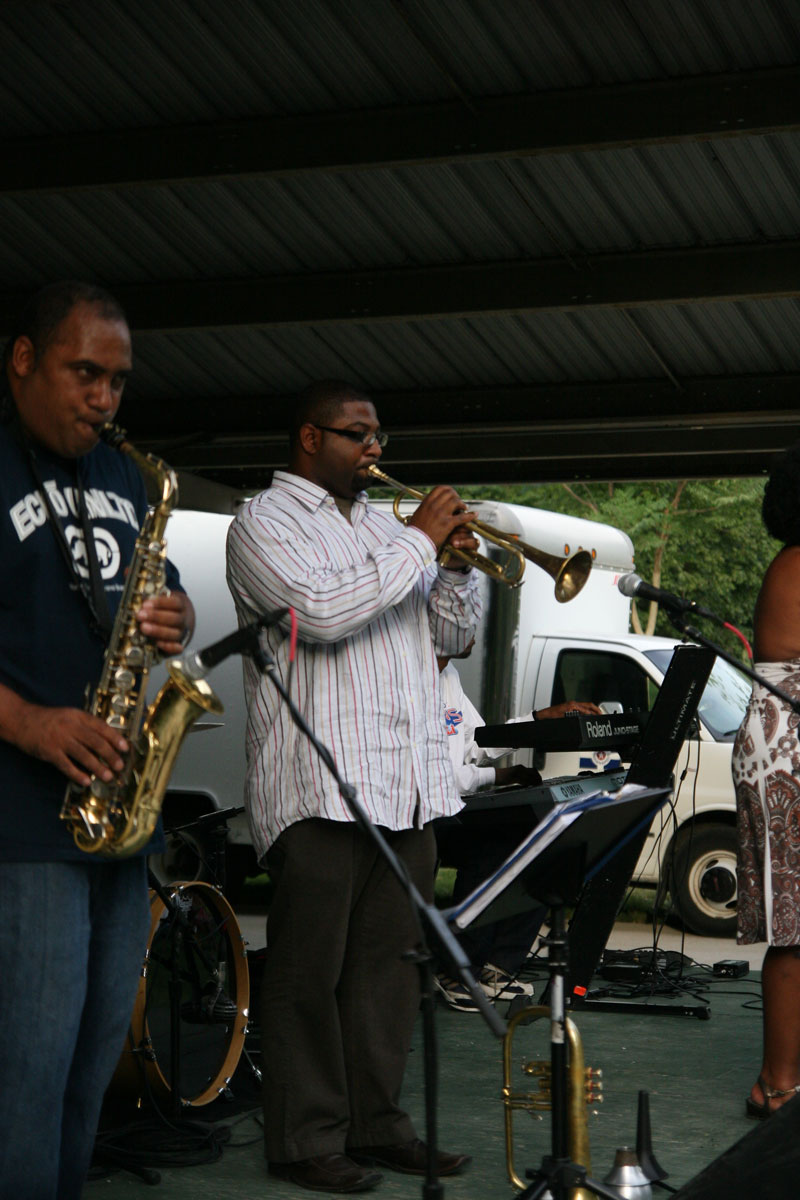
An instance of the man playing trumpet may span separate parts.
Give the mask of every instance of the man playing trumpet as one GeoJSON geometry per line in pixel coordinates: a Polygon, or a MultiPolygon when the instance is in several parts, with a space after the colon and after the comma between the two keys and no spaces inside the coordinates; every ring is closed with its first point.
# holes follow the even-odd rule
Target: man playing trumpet
{"type": "MultiPolygon", "coordinates": [[[[436,555],[445,543],[474,551],[477,539],[461,527],[473,517],[451,487],[435,487],[404,526],[369,505],[364,489],[386,441],[370,398],[343,381],[320,381],[302,392],[291,423],[289,470],[276,472],[271,487],[242,508],[228,535],[228,577],[241,625],[282,607],[296,610],[299,637],[293,688],[297,705],[405,866],[419,892],[431,901],[436,850],[431,820],[460,810],[441,719],[436,655],[460,653],[473,637],[479,614],[478,589],[470,567],[437,568],[436,555]]],[[[398,1101],[419,997],[416,967],[402,957],[418,940],[407,897],[369,837],[359,830],[312,746],[296,733],[273,685],[245,661],[245,688],[248,706],[246,801],[257,853],[277,886],[269,914],[262,1011],[266,1151],[270,1172],[309,1189],[345,1192],[366,1190],[381,1180],[376,1165],[416,1175],[425,1172],[425,1148],[398,1101]]],[[[289,672],[289,644],[280,628],[264,634],[284,683],[289,672]]],[[[440,1152],[437,1172],[450,1175],[467,1163],[467,1155],[440,1152]]]]}

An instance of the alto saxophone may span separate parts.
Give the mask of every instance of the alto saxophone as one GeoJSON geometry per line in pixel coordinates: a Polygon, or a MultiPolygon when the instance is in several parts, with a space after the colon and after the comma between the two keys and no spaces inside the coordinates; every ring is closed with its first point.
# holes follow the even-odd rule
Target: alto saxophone
{"type": "Polygon", "coordinates": [[[160,458],[137,451],[120,427],[108,423],[99,432],[108,444],[130,456],[143,473],[154,478],[161,492],[160,501],[150,508],[137,536],[136,545],[105,656],[101,678],[94,692],[88,694],[85,708],[125,736],[130,746],[122,772],[108,783],[93,775],[87,787],[69,783],[60,816],[67,822],[78,849],[105,858],[122,858],[140,851],[151,838],[157,823],[169,777],[183,739],[202,712],[222,713],[224,707],[205,680],[192,681],[182,673],[178,659],[168,663],[168,677],[150,707],[146,708],[147,683],[157,650],[153,642],[141,633],[136,615],[145,598],[164,592],[166,545],[163,532],[178,498],[177,475],[160,458]]]}

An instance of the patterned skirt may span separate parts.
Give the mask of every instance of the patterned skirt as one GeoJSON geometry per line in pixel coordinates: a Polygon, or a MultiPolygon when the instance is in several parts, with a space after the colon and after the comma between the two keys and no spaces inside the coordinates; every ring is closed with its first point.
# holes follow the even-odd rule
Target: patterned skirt
{"type": "MultiPolygon", "coordinates": [[[[760,684],[756,684],[735,742],[731,764],[736,793],[738,841],[738,899],[737,940],[741,945],[764,941],[776,946],[800,946],[800,716],[760,684]]],[[[755,664],[758,672],[793,697],[800,697],[800,660],[755,664]]]]}

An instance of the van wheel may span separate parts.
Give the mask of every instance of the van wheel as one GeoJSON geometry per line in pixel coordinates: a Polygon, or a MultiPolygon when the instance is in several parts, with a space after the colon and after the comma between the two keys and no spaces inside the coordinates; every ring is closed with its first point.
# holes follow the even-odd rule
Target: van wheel
{"type": "Polygon", "coordinates": [[[674,911],[691,931],[699,935],[725,937],[735,936],[737,896],[737,839],[735,827],[723,823],[692,825],[678,833],[670,876],[670,888],[674,911]]]}

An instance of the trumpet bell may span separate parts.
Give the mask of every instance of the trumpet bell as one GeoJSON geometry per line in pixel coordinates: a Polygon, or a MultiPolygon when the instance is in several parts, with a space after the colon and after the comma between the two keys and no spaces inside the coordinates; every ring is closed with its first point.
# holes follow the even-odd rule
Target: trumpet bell
{"type": "Polygon", "coordinates": [[[592,561],[591,552],[584,550],[580,550],[564,561],[555,578],[555,597],[558,602],[565,603],[576,597],[587,581],[592,568],[592,561]]]}
{"type": "Polygon", "coordinates": [[[555,599],[560,603],[565,603],[575,598],[588,580],[592,567],[592,557],[590,551],[580,550],[571,555],[563,558],[546,552],[522,542],[515,542],[527,560],[533,562],[553,578],[555,585],[555,599]]]}

